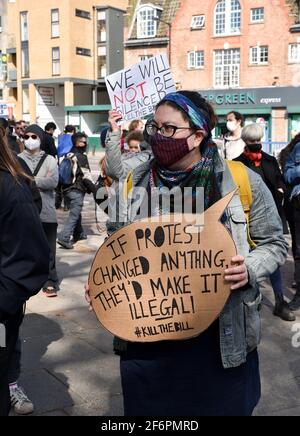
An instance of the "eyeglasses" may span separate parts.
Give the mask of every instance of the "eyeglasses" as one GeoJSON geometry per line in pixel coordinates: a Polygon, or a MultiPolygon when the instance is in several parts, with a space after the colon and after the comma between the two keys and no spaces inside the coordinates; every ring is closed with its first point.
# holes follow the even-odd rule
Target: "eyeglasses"
{"type": "Polygon", "coordinates": [[[38,136],[34,134],[32,135],[26,135],[28,134],[24,135],[24,139],[27,140],[31,138],[35,140],[38,139],[38,136]]]}
{"type": "Polygon", "coordinates": [[[149,136],[153,136],[160,132],[162,136],[167,137],[173,137],[177,131],[178,130],[195,130],[195,129],[188,127],[179,127],[171,125],[163,125],[160,129],[156,124],[152,123],[150,123],[146,125],[146,132],[147,132],[149,136]]]}

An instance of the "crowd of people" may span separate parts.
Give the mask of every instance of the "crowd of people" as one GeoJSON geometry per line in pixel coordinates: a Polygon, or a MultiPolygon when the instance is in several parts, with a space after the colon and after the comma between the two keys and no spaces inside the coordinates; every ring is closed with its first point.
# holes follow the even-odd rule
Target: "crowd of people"
{"type": "MultiPolygon", "coordinates": [[[[235,178],[228,161],[240,162],[247,168],[245,181],[251,188],[251,201],[247,212],[237,191],[226,213],[226,223],[237,246],[238,255],[232,259],[232,266],[225,271],[225,279],[232,284],[232,294],[219,318],[206,331],[196,338],[184,341],[168,341],[149,344],[128,343],[118,338],[114,338],[114,350],[120,357],[125,416],[146,416],[251,415],[260,398],[260,378],[257,348],[260,340],[261,283],[269,278],[274,292],[275,301],[274,314],[285,321],[296,321],[295,313],[300,307],[300,132],[282,152],[278,160],[263,151],[263,128],[257,124],[244,125],[243,115],[233,111],[227,115],[227,133],[222,141],[214,141],[212,135],[218,121],[211,105],[196,92],[180,91],[166,96],[158,105],[152,119],[147,121],[135,120],[125,128],[120,126],[120,114],[113,109],[109,114],[109,127],[100,134],[105,153],[100,162],[98,180],[93,179],[88,158],[88,136],[83,132],[76,132],[75,126],[67,125],[56,143],[54,137],[57,126],[51,122],[43,129],[37,124],[28,125],[23,121],[14,123],[0,118],[0,196],[1,200],[0,227],[0,323],[6,327],[6,347],[0,347],[0,416],[7,415],[11,406],[16,413],[27,414],[33,412],[33,404],[18,384],[21,356],[19,333],[26,301],[41,290],[47,298],[57,297],[60,283],[56,266],[56,244],[65,250],[73,249],[76,243],[88,237],[81,221],[85,195],[92,194],[97,202],[98,187],[107,188],[107,198],[110,203],[110,186],[116,190],[131,174],[134,187],[143,187],[146,193],[166,187],[192,188],[193,193],[199,187],[204,187],[204,204],[207,209],[236,187],[235,178]],[[294,286],[296,291],[292,302],[286,302],[281,270],[287,257],[288,244],[283,236],[291,233],[295,269],[294,286]],[[58,233],[57,210],[63,206],[66,213],[64,224],[58,233]],[[22,215],[22,227],[17,221],[22,215]]],[[[107,222],[107,235],[135,220],[131,210],[122,210],[122,214],[107,222]]],[[[85,298],[90,302],[88,287],[85,298]]]]}

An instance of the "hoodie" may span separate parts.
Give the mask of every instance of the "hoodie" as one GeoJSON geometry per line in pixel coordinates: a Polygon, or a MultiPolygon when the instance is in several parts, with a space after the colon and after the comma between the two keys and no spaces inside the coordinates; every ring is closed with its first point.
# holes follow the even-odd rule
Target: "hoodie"
{"type": "MultiPolygon", "coordinates": [[[[57,223],[56,211],[55,206],[55,189],[58,184],[58,168],[56,160],[53,156],[47,155],[47,156],[35,179],[36,184],[39,189],[42,199],[42,210],[40,216],[42,222],[47,223],[57,223]]],[[[40,160],[45,153],[41,151],[37,154],[33,155],[26,150],[18,156],[23,159],[33,174],[38,165],[40,160]]]]}

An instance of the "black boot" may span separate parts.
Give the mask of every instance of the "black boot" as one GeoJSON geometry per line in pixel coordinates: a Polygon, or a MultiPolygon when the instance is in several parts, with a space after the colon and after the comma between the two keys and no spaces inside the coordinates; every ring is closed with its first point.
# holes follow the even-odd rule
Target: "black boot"
{"type": "Polygon", "coordinates": [[[296,290],[296,292],[293,299],[289,304],[290,309],[293,311],[298,311],[296,310],[300,309],[300,283],[297,283],[296,290]]]}
{"type": "Polygon", "coordinates": [[[275,304],[275,308],[273,313],[275,317],[276,316],[280,317],[282,320],[291,322],[296,320],[296,318],[289,305],[284,299],[283,296],[280,296],[276,295],[275,298],[276,303],[275,304]]]}

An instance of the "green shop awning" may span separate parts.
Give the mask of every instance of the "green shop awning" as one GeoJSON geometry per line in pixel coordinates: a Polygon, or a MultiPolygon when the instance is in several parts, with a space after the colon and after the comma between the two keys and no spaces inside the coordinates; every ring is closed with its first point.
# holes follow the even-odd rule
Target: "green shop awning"
{"type": "Polygon", "coordinates": [[[300,106],[288,106],[287,108],[287,112],[290,114],[300,114],[300,106]]]}
{"type": "Polygon", "coordinates": [[[76,106],[65,106],[65,112],[106,112],[110,110],[111,110],[111,105],[78,105],[76,106]]]}
{"type": "Polygon", "coordinates": [[[238,107],[232,106],[234,107],[229,107],[225,109],[223,108],[215,108],[217,115],[227,115],[231,110],[234,111],[239,112],[244,115],[254,115],[271,114],[272,112],[272,108],[270,107],[260,107],[252,108],[238,107]]]}

